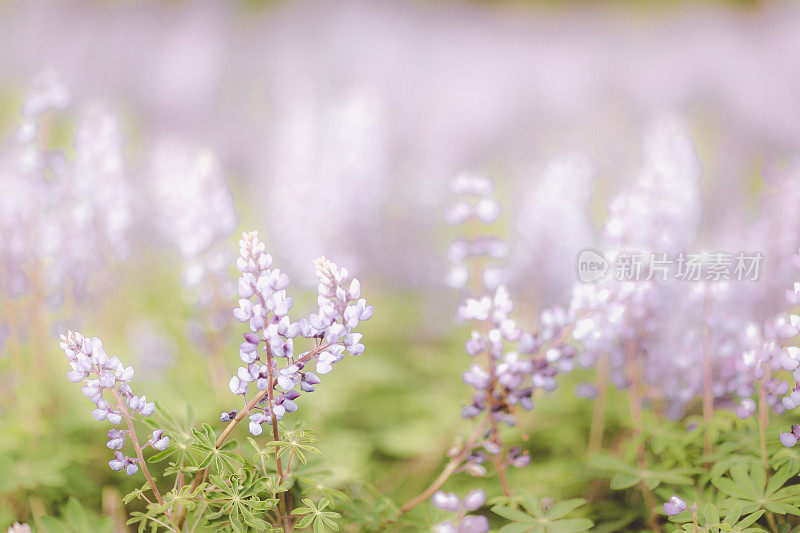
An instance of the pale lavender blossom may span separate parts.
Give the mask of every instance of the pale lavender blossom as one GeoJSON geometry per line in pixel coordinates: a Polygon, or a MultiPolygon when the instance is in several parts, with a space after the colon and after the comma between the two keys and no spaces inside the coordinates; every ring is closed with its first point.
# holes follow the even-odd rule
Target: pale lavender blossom
{"type": "MultiPolygon", "coordinates": [[[[106,420],[115,425],[121,425],[124,419],[130,424],[129,416],[137,413],[144,417],[150,416],[155,410],[155,404],[148,401],[146,397],[134,395],[130,386],[135,373],[131,366],[124,366],[117,356],[107,356],[100,338],[87,338],[77,332],[69,331],[60,337],[60,346],[69,360],[69,364],[72,369],[67,375],[70,381],[76,383],[84,382],[81,391],[96,405],[91,415],[98,421],[106,420]]],[[[118,471],[124,470],[129,476],[135,474],[139,468],[139,459],[126,456],[120,451],[125,445],[126,439],[131,438],[136,443],[135,436],[129,435],[129,429],[121,429],[113,428],[107,432],[107,447],[114,451],[114,458],[109,463],[110,469],[118,471]]],[[[152,437],[144,446],[150,445],[157,450],[165,450],[169,444],[169,438],[159,429],[152,432],[152,437]]],[[[137,446],[137,454],[141,453],[137,446]]]]}
{"type": "Polygon", "coordinates": [[[675,516],[679,514],[687,509],[687,504],[684,500],[677,496],[673,494],[669,499],[664,505],[664,513],[668,516],[675,516]]]}
{"type": "Polygon", "coordinates": [[[509,259],[509,274],[516,294],[530,300],[545,302],[559,302],[568,299],[574,278],[564,274],[574,268],[573,264],[580,251],[594,246],[594,229],[589,217],[589,204],[592,197],[595,170],[587,155],[579,153],[567,153],[549,160],[540,179],[533,186],[527,181],[518,184],[515,227],[515,236],[509,259]]]}
{"type": "Polygon", "coordinates": [[[123,139],[117,119],[100,104],[90,104],[78,116],[73,142],[74,154],[71,158],[61,148],[52,146],[46,127],[60,114],[70,101],[68,91],[51,70],[34,81],[34,87],[22,107],[20,126],[15,136],[0,147],[0,184],[4,192],[0,201],[0,262],[3,266],[2,289],[13,297],[32,290],[54,307],[63,300],[65,287],[70,287],[75,298],[84,299],[91,290],[107,290],[108,281],[99,275],[112,261],[125,258],[130,250],[129,237],[132,195],[123,156],[123,139]]]}
{"type": "MultiPolygon", "coordinates": [[[[247,398],[252,383],[260,391],[269,390],[270,398],[264,397],[250,414],[249,431],[256,435],[262,432],[262,424],[280,420],[287,413],[297,410],[296,401],[302,392],[313,392],[320,379],[317,374],[328,374],[344,356],[345,352],[355,356],[363,353],[362,335],[355,331],[361,321],[371,318],[373,310],[361,296],[361,284],[343,268],[322,257],[313,263],[318,282],[318,311],[294,322],[288,317],[295,301],[287,293],[289,277],[273,266],[273,259],[255,232],[243,234],[237,266],[241,274],[238,284],[239,303],[233,314],[238,321],[248,324],[250,331],[244,334],[239,354],[243,364],[229,382],[231,393],[247,398]],[[295,350],[295,340],[312,339],[312,350],[300,353],[295,350]],[[315,363],[316,374],[306,368],[315,363]]],[[[221,420],[230,420],[231,413],[222,413],[221,420]]]]}
{"type": "Polygon", "coordinates": [[[432,504],[441,509],[456,514],[455,518],[438,524],[434,527],[436,532],[447,533],[486,533],[489,529],[488,519],[482,515],[472,515],[466,514],[478,509],[486,503],[486,496],[483,490],[475,489],[461,499],[454,493],[447,493],[441,490],[435,492],[431,498],[432,504]]]}
{"type": "Polygon", "coordinates": [[[177,248],[183,261],[182,281],[187,290],[185,294],[196,310],[188,327],[188,335],[212,361],[211,376],[219,376],[224,367],[219,357],[219,345],[226,341],[223,333],[230,320],[229,304],[226,295],[234,290],[230,270],[234,255],[226,241],[237,225],[237,217],[232,196],[220,163],[212,152],[194,148],[191,144],[173,139],[163,139],[153,147],[149,171],[151,189],[158,216],[153,218],[158,233],[169,243],[177,248]]]}
{"type": "MultiPolygon", "coordinates": [[[[446,277],[446,284],[454,288],[465,288],[471,281],[473,291],[479,287],[496,288],[506,276],[496,263],[508,255],[509,247],[505,242],[494,236],[466,232],[463,236],[457,237],[452,241],[447,251],[447,257],[451,265],[450,270],[446,277]],[[477,275],[481,279],[470,279],[477,275]]],[[[444,215],[445,222],[454,226],[460,226],[470,222],[476,222],[478,226],[489,224],[497,220],[502,210],[499,203],[491,196],[494,191],[494,183],[486,177],[470,174],[460,174],[452,181],[452,190],[456,197],[455,201],[447,210],[444,215]]]]}

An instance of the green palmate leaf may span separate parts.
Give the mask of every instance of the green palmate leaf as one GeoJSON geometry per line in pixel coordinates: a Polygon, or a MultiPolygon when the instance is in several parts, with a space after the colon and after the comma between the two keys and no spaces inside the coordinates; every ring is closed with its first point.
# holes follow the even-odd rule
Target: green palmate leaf
{"type": "Polygon", "coordinates": [[[783,464],[768,481],[763,468],[759,463],[750,461],[745,463],[739,463],[730,468],[730,478],[724,477],[712,479],[712,484],[729,498],[722,502],[723,508],[736,509],[739,514],[752,514],[760,510],[783,515],[790,514],[800,515],[798,508],[800,501],[800,485],[783,486],[787,481],[796,475],[798,471],[795,465],[788,463],[783,464]]]}
{"type": "Polygon", "coordinates": [[[212,427],[205,423],[201,429],[202,430],[192,429],[192,433],[195,439],[192,443],[190,448],[199,453],[202,458],[198,465],[198,469],[210,468],[219,473],[227,472],[232,473],[238,470],[236,464],[242,465],[245,460],[233,451],[238,445],[235,441],[228,441],[218,448],[215,445],[216,436],[212,427]]]}
{"type": "Polygon", "coordinates": [[[615,473],[624,473],[633,474],[637,472],[638,468],[630,465],[622,460],[616,457],[608,455],[597,455],[591,457],[588,462],[589,466],[598,470],[615,473]]]}
{"type": "Polygon", "coordinates": [[[317,505],[309,498],[302,499],[303,506],[294,509],[291,514],[300,518],[297,524],[299,528],[305,528],[311,526],[315,532],[329,530],[338,531],[339,527],[336,520],[342,516],[337,512],[330,510],[325,511],[331,504],[330,500],[322,497],[317,505]]]}
{"type": "Polygon", "coordinates": [[[213,474],[209,476],[210,484],[206,500],[209,504],[209,510],[206,515],[207,525],[218,528],[228,527],[236,531],[250,531],[255,530],[262,531],[271,526],[264,518],[266,513],[274,509],[277,505],[277,501],[270,492],[266,490],[266,484],[257,471],[246,469],[235,474],[229,474],[223,475],[213,474]]]}
{"type": "Polygon", "coordinates": [[[550,517],[556,519],[565,516],[576,509],[586,504],[586,501],[582,499],[573,499],[555,503],[549,508],[548,513],[550,517]]]}
{"type": "Polygon", "coordinates": [[[765,512],[761,510],[750,514],[746,516],[738,522],[735,525],[741,528],[745,528],[749,527],[755,523],[765,512]]]}
{"type": "Polygon", "coordinates": [[[720,513],[718,508],[714,504],[708,503],[702,506],[702,511],[704,519],[707,524],[717,524],[720,520],[720,513]]]}
{"type": "Polygon", "coordinates": [[[800,470],[800,464],[785,464],[780,467],[770,479],[765,490],[767,494],[773,494],[779,490],[789,479],[797,475],[800,470]]]}
{"type": "MultiPolygon", "coordinates": [[[[737,499],[747,500],[752,499],[750,493],[745,488],[738,485],[730,479],[726,478],[712,479],[712,484],[721,491],[731,497],[737,499]]],[[[760,496],[756,495],[756,499],[760,496]]]]}
{"type": "Polygon", "coordinates": [[[361,483],[348,485],[345,496],[340,499],[332,498],[336,503],[338,508],[342,510],[342,514],[347,517],[348,525],[358,526],[362,531],[375,531],[385,528],[386,523],[393,522],[398,519],[405,520],[407,515],[399,516],[399,509],[393,500],[387,497],[380,491],[368,484],[361,483]]]}
{"type": "Polygon", "coordinates": [[[559,533],[573,531],[584,531],[590,529],[593,525],[593,521],[582,518],[563,518],[568,514],[584,505],[586,501],[582,499],[575,499],[544,506],[541,501],[529,494],[523,493],[516,499],[509,498],[494,500],[502,502],[490,508],[494,514],[513,522],[504,526],[499,530],[503,533],[526,532],[559,533]]]}
{"type": "Polygon", "coordinates": [[[731,507],[730,511],[726,515],[724,521],[727,524],[731,525],[736,524],[739,520],[742,514],[742,507],[736,504],[731,507]]]}
{"type": "Polygon", "coordinates": [[[492,512],[502,517],[515,522],[531,522],[531,516],[520,510],[515,508],[498,505],[492,507],[492,512]]]}

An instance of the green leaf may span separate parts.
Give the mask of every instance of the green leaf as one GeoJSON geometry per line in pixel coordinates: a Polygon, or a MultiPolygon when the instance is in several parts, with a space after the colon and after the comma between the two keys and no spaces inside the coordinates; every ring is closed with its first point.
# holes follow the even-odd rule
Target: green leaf
{"type": "Polygon", "coordinates": [[[766,492],[767,496],[773,494],[779,490],[788,480],[796,475],[800,469],[800,468],[792,464],[785,464],[774,474],[767,485],[766,492]]]}
{"type": "Polygon", "coordinates": [[[492,512],[509,520],[513,521],[522,522],[531,521],[531,517],[526,514],[520,510],[509,507],[503,506],[495,506],[491,508],[492,512]]]}
{"type": "Polygon", "coordinates": [[[622,473],[614,475],[610,482],[610,488],[613,490],[620,490],[635,486],[638,483],[643,479],[637,474],[622,473]]]}

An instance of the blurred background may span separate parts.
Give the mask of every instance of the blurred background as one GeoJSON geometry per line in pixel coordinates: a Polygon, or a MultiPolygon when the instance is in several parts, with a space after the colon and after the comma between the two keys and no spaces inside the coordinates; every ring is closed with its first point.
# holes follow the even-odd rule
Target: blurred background
{"type": "MultiPolygon", "coordinates": [[[[800,241],[800,4],[793,2],[457,2],[453,1],[111,2],[0,1],[0,259],[2,266],[3,408],[0,437],[0,524],[53,510],[72,493],[97,510],[115,500],[100,488],[123,492],[136,484],[107,470],[103,437],[79,392],[62,377],[68,369],[55,338],[66,326],[103,339],[107,350],[136,366],[138,386],[169,411],[192,402],[203,420],[213,420],[232,400],[224,384],[237,365],[238,325],[230,324],[237,238],[241,231],[258,230],[279,266],[301,287],[312,287],[311,259],[324,254],[357,274],[376,312],[365,328],[367,353],[341,366],[297,414],[317,430],[334,486],[365,478],[398,500],[418,492],[433,477],[461,423],[458,411],[469,395],[459,376],[469,362],[461,347],[468,330],[452,328],[458,292],[446,287],[447,245],[455,232],[443,222],[453,177],[464,171],[492,177],[504,212],[493,228],[510,245],[502,277],[514,290],[524,326],[533,327],[542,308],[569,305],[578,251],[599,245],[608,202],[632,183],[645,161],[647,128],[666,116],[684,123],[702,170],[685,205],[674,206],[698,220],[690,240],[697,249],[764,252],[764,275],[748,296],[747,317],[760,321],[780,310],[783,290],[793,282],[789,262],[800,241]],[[14,366],[14,351],[41,362],[38,382],[14,366]],[[17,162],[38,176],[34,187],[17,162]],[[42,156],[27,167],[30,147],[42,156]],[[35,417],[23,404],[37,404],[35,417]],[[400,476],[418,481],[397,485],[400,476]]],[[[514,481],[543,496],[573,496],[584,479],[573,455],[583,453],[590,405],[570,393],[581,372],[566,382],[568,401],[543,400],[522,428],[535,463],[514,481]],[[565,415],[575,422],[551,431],[565,415]]]]}

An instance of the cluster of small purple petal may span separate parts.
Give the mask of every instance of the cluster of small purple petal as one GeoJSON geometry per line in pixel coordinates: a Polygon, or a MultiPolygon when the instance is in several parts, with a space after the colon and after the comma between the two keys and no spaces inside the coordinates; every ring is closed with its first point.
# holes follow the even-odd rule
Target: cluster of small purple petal
{"type": "Polygon", "coordinates": [[[227,295],[233,291],[229,268],[234,259],[233,253],[225,241],[238,224],[232,196],[219,163],[211,152],[197,150],[186,143],[173,140],[163,140],[153,148],[150,172],[154,199],[158,206],[157,231],[169,242],[177,247],[184,261],[183,282],[197,313],[190,324],[190,337],[206,352],[214,351],[219,343],[217,337],[230,323],[230,313],[227,295]]]}
{"type": "MultiPolygon", "coordinates": [[[[96,405],[91,415],[98,421],[106,420],[115,425],[121,424],[124,417],[136,412],[145,417],[150,416],[155,410],[155,403],[147,401],[147,397],[134,395],[129,384],[134,376],[134,369],[130,366],[124,366],[118,357],[107,355],[99,338],[87,338],[77,332],[70,331],[60,337],[60,346],[69,360],[71,371],[67,373],[67,378],[74,383],[83,383],[82,392],[96,405]],[[106,391],[112,392],[116,403],[112,403],[104,397],[106,391]]],[[[114,451],[114,459],[109,462],[110,469],[117,471],[125,470],[128,475],[134,475],[139,469],[138,459],[125,456],[120,450],[124,447],[129,430],[111,429],[107,434],[107,447],[114,451]]],[[[145,445],[160,451],[167,449],[169,440],[162,430],[158,429],[152,432],[152,437],[145,445]]]]}
{"type": "MultiPolygon", "coordinates": [[[[360,322],[371,318],[373,310],[361,296],[360,282],[323,257],[315,261],[315,272],[318,279],[318,311],[295,322],[290,321],[289,313],[293,305],[293,298],[287,295],[289,277],[272,266],[272,258],[255,232],[245,233],[240,241],[240,254],[236,264],[241,274],[238,285],[239,305],[233,312],[236,319],[249,325],[250,331],[244,334],[244,341],[240,347],[240,358],[245,363],[231,379],[229,385],[232,392],[246,399],[251,384],[255,384],[259,392],[271,387],[278,389],[279,394],[269,406],[269,397],[264,396],[250,415],[250,432],[256,435],[262,433],[262,423],[272,423],[272,417],[279,421],[286,413],[297,410],[296,400],[302,392],[313,392],[321,380],[317,374],[328,374],[346,351],[355,356],[363,353],[362,334],[355,332],[360,322]],[[297,338],[312,339],[314,344],[312,350],[296,355],[294,343],[297,338]],[[315,362],[315,373],[305,368],[315,362]]],[[[221,414],[221,421],[229,420],[236,415],[230,412],[221,414]]]]}
{"type": "Polygon", "coordinates": [[[127,235],[131,220],[131,195],[124,166],[122,136],[116,119],[100,106],[89,107],[79,118],[74,139],[75,157],[69,160],[62,150],[49,147],[48,126],[56,116],[50,112],[64,109],[70,101],[68,90],[50,70],[35,80],[34,90],[22,106],[22,121],[15,135],[0,151],[0,183],[4,191],[0,207],[0,259],[7,273],[3,281],[5,291],[15,297],[30,290],[32,281],[37,285],[34,289],[47,297],[51,304],[60,303],[66,286],[79,298],[86,296],[90,277],[110,260],[123,258],[130,250],[127,235]]]}
{"type": "MultiPolygon", "coordinates": [[[[741,387],[739,394],[741,399],[737,409],[737,415],[744,420],[757,411],[757,404],[751,397],[755,392],[755,384],[759,384],[759,397],[763,396],[765,404],[775,412],[779,414],[787,410],[793,410],[800,406],[800,349],[794,346],[783,346],[787,341],[800,335],[800,316],[790,313],[781,313],[768,321],[760,328],[753,328],[751,346],[743,352],[738,368],[741,387]],[[780,370],[792,372],[794,386],[777,374],[780,370]]],[[[781,434],[781,442],[787,445],[792,442],[795,431],[793,426],[791,432],[781,434]]],[[[787,300],[794,306],[794,295],[787,292],[787,300]]]]}
{"type": "MultiPolygon", "coordinates": [[[[699,359],[702,343],[697,342],[698,331],[685,327],[686,310],[702,309],[698,299],[689,299],[686,291],[693,291],[692,283],[674,281],[670,270],[665,277],[643,265],[638,274],[627,277],[609,275],[595,283],[574,285],[570,309],[577,315],[585,317],[587,327],[575,332],[584,345],[578,363],[587,367],[596,364],[600,357],[607,358],[611,383],[624,390],[635,380],[644,382],[647,394],[668,400],[669,415],[679,416],[689,401],[697,396],[699,359]],[[682,349],[687,346],[693,347],[691,354],[682,349]]],[[[644,164],[633,185],[616,196],[608,208],[609,214],[602,232],[602,246],[607,260],[613,265],[621,253],[677,254],[692,248],[700,215],[698,182],[700,169],[690,137],[680,120],[668,117],[654,122],[646,136],[644,164]]],[[[738,357],[736,348],[724,350],[729,360],[738,357]]],[[[590,385],[580,388],[585,397],[596,393],[590,385]]]]}
{"type": "Polygon", "coordinates": [[[436,507],[455,514],[455,519],[439,523],[435,527],[436,533],[486,533],[489,529],[488,519],[482,515],[471,515],[467,513],[477,510],[485,504],[486,496],[483,490],[475,489],[461,499],[454,493],[447,493],[441,490],[434,493],[431,500],[436,507]]]}
{"type": "MultiPolygon", "coordinates": [[[[474,322],[476,326],[465,344],[465,350],[475,361],[463,375],[463,381],[475,389],[471,402],[460,411],[463,417],[469,419],[484,415],[491,421],[491,427],[469,452],[461,469],[473,476],[486,475],[485,462],[489,459],[497,469],[505,470],[509,466],[520,468],[530,464],[530,456],[517,446],[505,449],[499,430],[501,424],[514,426],[518,409],[533,409],[533,396],[536,389],[551,391],[556,389],[556,374],[572,371],[577,350],[566,342],[576,324],[575,315],[560,308],[547,309],[541,313],[541,330],[535,334],[521,329],[511,317],[514,306],[505,285],[494,286],[495,279],[484,270],[481,279],[473,279],[470,287],[476,296],[465,298],[457,310],[457,320],[464,322],[474,322]]],[[[449,223],[461,223],[473,217],[483,222],[493,222],[500,213],[500,207],[486,197],[494,188],[490,180],[479,177],[463,175],[456,179],[453,188],[457,195],[468,195],[480,198],[475,202],[460,201],[445,215],[449,223]]],[[[460,281],[456,286],[463,287],[470,271],[479,273],[485,265],[484,254],[496,259],[505,256],[505,244],[501,253],[469,253],[470,250],[484,251],[490,248],[489,243],[503,243],[497,238],[474,235],[471,242],[456,240],[447,252],[460,281]]]]}
{"type": "MultiPolygon", "coordinates": [[[[499,268],[486,264],[493,260],[505,258],[509,252],[509,247],[504,241],[494,236],[482,235],[471,235],[454,239],[447,250],[447,257],[451,264],[451,268],[446,278],[447,285],[456,288],[464,288],[472,276],[479,273],[481,280],[472,280],[473,284],[481,283],[485,287],[496,288],[504,276],[499,268]],[[474,261],[478,267],[471,273],[469,263],[474,261]],[[480,257],[481,264],[477,264],[480,257]]],[[[494,185],[492,181],[482,176],[462,174],[453,181],[452,190],[459,199],[445,212],[445,221],[451,225],[460,225],[473,221],[484,224],[489,224],[497,220],[501,212],[501,207],[491,196],[494,190],[494,185]]]]}
{"type": "MultiPolygon", "coordinates": [[[[721,282],[707,283],[677,283],[672,289],[677,297],[670,306],[678,312],[663,318],[657,337],[662,340],[649,348],[644,376],[648,383],[660,383],[661,393],[668,403],[667,414],[673,418],[682,416],[691,402],[705,395],[705,372],[709,371],[710,394],[715,408],[733,409],[740,398],[749,398],[753,393],[756,369],[741,357],[744,351],[752,348],[759,339],[758,326],[737,312],[736,299],[739,295],[733,284],[721,282]],[[668,359],[674,372],[665,372],[662,366],[651,370],[649,366],[668,359]]],[[[765,382],[766,387],[772,387],[772,382],[765,382]]]]}
{"type": "MultiPolygon", "coordinates": [[[[789,382],[773,378],[761,386],[766,386],[768,402],[775,402],[779,396],[783,396],[778,404],[773,407],[776,411],[783,410],[793,410],[800,407],[800,349],[796,345],[782,346],[791,339],[796,339],[800,333],[800,316],[792,312],[779,314],[765,329],[767,337],[762,354],[763,366],[768,364],[770,369],[784,370],[792,373],[794,387],[789,382]]],[[[779,437],[782,444],[787,447],[794,447],[800,439],[800,425],[792,425],[789,432],[782,432],[779,437]]],[[[790,306],[796,307],[800,301],[800,283],[795,282],[791,290],[786,290],[785,298],[790,306]]],[[[792,259],[792,264],[796,269],[800,269],[800,251],[792,259]]]]}
{"type": "Polygon", "coordinates": [[[581,250],[586,249],[594,243],[594,230],[589,215],[589,204],[591,200],[595,170],[588,157],[580,153],[568,153],[557,156],[548,162],[538,182],[534,186],[527,180],[520,184],[514,195],[521,199],[516,206],[515,235],[509,261],[509,277],[514,280],[513,289],[518,298],[524,296],[535,301],[548,302],[567,301],[575,278],[565,275],[566,260],[577,257],[581,250]]]}
{"type": "Polygon", "coordinates": [[[556,386],[555,375],[572,370],[574,357],[577,352],[574,347],[561,342],[559,338],[573,320],[561,310],[546,310],[542,315],[543,329],[538,336],[522,330],[509,315],[513,309],[513,304],[505,287],[501,286],[496,289],[493,297],[469,298],[459,307],[457,313],[460,320],[486,323],[487,334],[474,329],[465,346],[467,353],[475,358],[485,353],[491,361],[488,368],[482,364],[473,364],[463,375],[464,381],[476,389],[472,403],[462,410],[462,416],[472,419],[488,409],[497,422],[503,422],[509,425],[515,425],[514,406],[519,406],[528,411],[533,407],[532,398],[534,389],[554,390],[556,386]],[[540,352],[545,343],[549,343],[543,357],[530,357],[540,352]]]}

